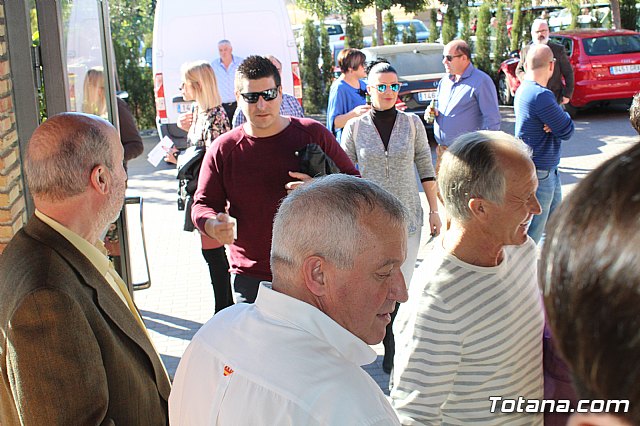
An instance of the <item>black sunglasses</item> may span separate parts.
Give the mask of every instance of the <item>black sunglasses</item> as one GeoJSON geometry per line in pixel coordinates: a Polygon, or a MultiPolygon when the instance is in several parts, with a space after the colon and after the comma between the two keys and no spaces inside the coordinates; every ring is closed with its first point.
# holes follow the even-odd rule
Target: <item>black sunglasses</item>
{"type": "Polygon", "coordinates": [[[359,88],[358,90],[357,88],[357,93],[364,99],[366,99],[367,94],[368,95],[367,91],[359,88]]]}
{"type": "Polygon", "coordinates": [[[449,62],[450,62],[455,58],[460,57],[465,55],[462,54],[458,54],[460,55],[443,55],[443,59],[445,59],[449,62]]]}
{"type": "Polygon", "coordinates": [[[384,93],[388,87],[394,92],[399,92],[400,88],[400,84],[398,83],[394,83],[389,85],[385,84],[379,84],[375,86],[378,92],[380,93],[384,93]]]}
{"type": "Polygon", "coordinates": [[[255,92],[241,93],[241,95],[246,102],[250,104],[253,104],[258,102],[260,96],[262,96],[265,101],[271,101],[275,99],[278,95],[278,87],[259,92],[255,92]]]}

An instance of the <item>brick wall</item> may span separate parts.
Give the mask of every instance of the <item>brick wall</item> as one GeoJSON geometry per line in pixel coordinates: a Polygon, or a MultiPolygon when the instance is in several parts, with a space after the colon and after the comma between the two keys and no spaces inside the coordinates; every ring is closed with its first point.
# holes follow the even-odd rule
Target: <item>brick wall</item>
{"type": "Polygon", "coordinates": [[[6,23],[4,11],[4,1],[0,1],[0,253],[4,250],[5,246],[26,221],[25,201],[23,195],[19,147],[15,116],[13,106],[11,72],[8,54],[8,46],[6,32],[6,23]]]}

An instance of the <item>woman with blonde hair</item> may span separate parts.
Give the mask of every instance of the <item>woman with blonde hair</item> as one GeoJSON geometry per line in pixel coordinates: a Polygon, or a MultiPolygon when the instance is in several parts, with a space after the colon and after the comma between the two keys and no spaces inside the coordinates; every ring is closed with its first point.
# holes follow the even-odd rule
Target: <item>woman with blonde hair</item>
{"type": "MultiPolygon", "coordinates": [[[[103,69],[100,66],[87,71],[83,85],[83,93],[82,112],[99,116],[108,120],[107,106],[105,92],[105,82],[103,69]]],[[[133,116],[126,102],[116,96],[120,136],[124,151],[125,168],[128,161],[141,155],[144,149],[143,143],[133,116]]]]}
{"type": "MultiPolygon", "coordinates": [[[[188,132],[187,138],[189,146],[203,149],[207,149],[217,137],[231,129],[230,122],[222,105],[215,75],[209,63],[204,60],[190,63],[183,64],[181,68],[182,81],[181,90],[185,101],[194,101],[191,112],[179,116],[178,126],[188,132]]],[[[228,262],[224,245],[215,240],[201,234],[202,253],[208,265],[215,297],[215,313],[233,304],[228,262]]],[[[188,186],[194,191],[189,190],[185,211],[185,231],[193,231],[195,228],[191,219],[192,196],[195,191],[195,185],[188,186]]]]}

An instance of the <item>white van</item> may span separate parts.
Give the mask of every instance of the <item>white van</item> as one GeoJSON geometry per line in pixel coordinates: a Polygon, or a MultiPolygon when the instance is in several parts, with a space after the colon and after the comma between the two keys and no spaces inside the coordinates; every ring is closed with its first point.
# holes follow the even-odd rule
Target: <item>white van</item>
{"type": "Polygon", "coordinates": [[[282,62],[282,79],[283,91],[293,95],[301,102],[302,90],[296,45],[284,0],[158,0],[156,6],[153,40],[153,60],[154,88],[157,114],[156,120],[160,137],[169,136],[178,148],[186,147],[186,133],[176,127],[178,114],[189,110],[191,104],[184,101],[179,90],[181,81],[180,68],[183,63],[198,60],[211,61],[219,57],[217,45],[218,41],[226,39],[232,43],[234,56],[264,55],[272,54],[282,62]]]}

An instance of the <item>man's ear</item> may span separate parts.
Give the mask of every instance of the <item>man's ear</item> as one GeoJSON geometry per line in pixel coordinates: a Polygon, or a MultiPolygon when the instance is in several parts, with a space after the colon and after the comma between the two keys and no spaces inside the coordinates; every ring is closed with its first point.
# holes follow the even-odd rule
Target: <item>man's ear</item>
{"type": "Polygon", "coordinates": [[[468,206],[470,210],[472,215],[476,218],[482,221],[486,220],[488,216],[486,201],[481,198],[471,198],[468,203],[468,206]]]}
{"type": "Polygon", "coordinates": [[[573,413],[571,416],[566,426],[631,426],[631,423],[629,423],[620,418],[607,413],[573,413]]]}
{"type": "Polygon", "coordinates": [[[318,297],[324,296],[326,293],[326,272],[327,262],[323,257],[314,255],[306,258],[303,262],[302,268],[305,284],[311,293],[318,297]]]}
{"type": "Polygon", "coordinates": [[[109,182],[107,170],[105,165],[98,164],[91,170],[90,177],[90,186],[98,192],[102,194],[106,194],[109,186],[108,182],[109,182]]]}

